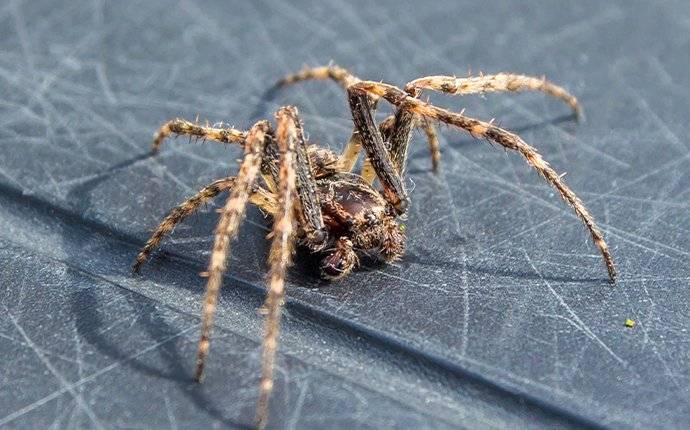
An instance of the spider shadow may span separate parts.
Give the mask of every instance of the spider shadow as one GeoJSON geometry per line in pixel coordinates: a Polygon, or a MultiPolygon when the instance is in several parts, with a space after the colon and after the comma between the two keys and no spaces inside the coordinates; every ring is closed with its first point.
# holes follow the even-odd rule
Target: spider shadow
{"type": "Polygon", "coordinates": [[[249,117],[250,123],[254,123],[266,117],[269,111],[269,109],[273,104],[276,97],[284,88],[276,83],[263,92],[259,98],[256,104],[254,109],[251,113],[249,117]]]}
{"type": "Polygon", "coordinates": [[[473,273],[510,278],[517,280],[522,279],[548,281],[570,284],[608,284],[607,278],[596,278],[592,277],[580,278],[535,273],[534,271],[509,270],[500,268],[493,268],[485,267],[473,264],[465,264],[461,262],[446,259],[433,256],[426,258],[421,257],[417,254],[408,251],[404,258],[406,262],[434,268],[451,269],[459,271],[466,270],[473,273]]]}
{"type": "MultiPolygon", "coordinates": [[[[161,368],[146,363],[137,356],[133,358],[130,352],[123,351],[117,343],[109,341],[104,335],[105,327],[99,310],[101,303],[92,287],[73,291],[71,299],[71,310],[76,319],[76,325],[79,336],[101,353],[134,371],[151,377],[165,379],[176,384],[179,392],[193,402],[197,408],[225,425],[242,427],[244,425],[227,418],[223,411],[214,406],[213,399],[206,394],[202,385],[193,380],[190,369],[181,364],[187,361],[181,356],[178,344],[172,340],[179,336],[179,330],[169,325],[155,305],[150,301],[137,299],[133,293],[121,293],[137,315],[142,315],[144,319],[138,319],[138,325],[143,327],[150,341],[158,345],[155,350],[162,361],[161,368]]],[[[153,350],[141,355],[145,356],[153,350]]]]}
{"type": "MultiPolygon", "coordinates": [[[[145,363],[141,358],[123,350],[118,343],[109,340],[100,310],[102,303],[94,287],[73,290],[70,299],[71,311],[75,318],[75,324],[79,336],[101,353],[136,372],[155,378],[165,379],[176,384],[179,392],[193,402],[197,409],[204,412],[226,426],[242,428],[252,428],[227,418],[222,410],[214,406],[213,398],[208,396],[203,385],[196,382],[191,376],[191,371],[182,364],[188,362],[187,358],[181,356],[179,344],[172,340],[179,336],[179,329],[170,325],[152,300],[137,298],[138,293],[129,291],[121,293],[137,315],[143,315],[137,321],[153,344],[158,345],[155,350],[161,359],[161,367],[145,363]]],[[[66,215],[85,225],[100,230],[96,223],[89,220],[83,214],[92,206],[91,195],[97,187],[115,173],[126,169],[153,156],[153,153],[149,152],[124,161],[113,166],[91,179],[72,188],[67,195],[67,201],[72,202],[73,211],[66,215]]],[[[84,258],[80,251],[92,245],[88,241],[88,235],[80,236],[70,231],[64,231],[65,241],[71,242],[63,248],[75,253],[67,258],[78,261],[84,258]]],[[[68,273],[74,285],[83,282],[84,274],[77,269],[69,268],[68,273]]],[[[112,269],[111,273],[104,273],[109,267],[98,266],[98,271],[106,278],[110,275],[117,277],[123,276],[122,269],[112,269]]],[[[135,242],[135,238],[124,238],[128,242],[135,242]]]]}
{"type": "Polygon", "coordinates": [[[93,190],[99,186],[102,182],[107,180],[114,174],[118,172],[123,171],[135,165],[140,162],[150,159],[156,154],[152,151],[138,155],[114,165],[90,179],[74,187],[67,193],[66,200],[72,203],[72,207],[78,214],[82,214],[92,206],[90,196],[93,190]]]}

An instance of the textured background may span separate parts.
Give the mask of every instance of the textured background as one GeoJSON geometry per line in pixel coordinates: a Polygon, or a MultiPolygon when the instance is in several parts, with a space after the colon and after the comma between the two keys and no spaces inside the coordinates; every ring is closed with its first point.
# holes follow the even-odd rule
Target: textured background
{"type": "Polygon", "coordinates": [[[0,428],[173,428],[250,425],[256,398],[262,323],[256,311],[261,301],[267,249],[267,221],[252,208],[234,251],[220,302],[207,382],[199,386],[191,382],[203,281],[195,275],[205,267],[216,217],[211,206],[180,227],[138,278],[128,273],[135,252],[168,209],[213,179],[233,172],[238,149],[171,141],[157,157],[146,157],[152,132],[164,120],[178,116],[229,122],[244,128],[286,103],[299,106],[310,138],[338,149],[352,128],[342,91],[332,83],[306,83],[266,97],[265,88],[286,73],[333,60],[365,78],[400,84],[426,74],[512,71],[547,76],[580,97],[588,120],[576,125],[563,105],[539,94],[457,98],[435,97],[431,100],[485,119],[495,117],[542,151],[597,217],[618,262],[621,278],[615,287],[608,286],[599,256],[575,216],[519,157],[446,128],[442,136],[443,164],[439,174],[431,173],[426,147],[418,136],[411,152],[408,186],[414,188],[408,220],[408,252],[402,261],[392,266],[367,265],[340,284],[319,282],[309,261],[290,270],[289,294],[271,414],[275,428],[425,428],[650,427],[681,428],[690,417],[689,207],[690,7],[686,1],[478,2],[369,2],[305,1],[294,7],[282,3],[203,1],[0,1],[0,369],[0,428]],[[626,317],[638,321],[634,330],[623,327],[626,317]]]}

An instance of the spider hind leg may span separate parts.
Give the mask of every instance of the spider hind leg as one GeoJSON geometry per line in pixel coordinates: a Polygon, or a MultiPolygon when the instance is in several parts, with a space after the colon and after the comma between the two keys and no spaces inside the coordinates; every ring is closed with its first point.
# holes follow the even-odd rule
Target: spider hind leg
{"type": "MultiPolygon", "coordinates": [[[[151,254],[159,245],[166,235],[167,235],[180,223],[186,218],[191,215],[202,205],[210,201],[223,192],[232,189],[236,181],[236,177],[229,177],[215,181],[201,190],[195,195],[188,199],[178,206],[173,209],[161,222],[155,231],[150,237],[145,245],[140,251],[132,268],[133,273],[138,273],[142,265],[147,261],[151,254]]],[[[272,193],[260,187],[255,187],[250,194],[249,201],[257,206],[267,213],[272,214],[276,211],[277,203],[272,193]]]]}

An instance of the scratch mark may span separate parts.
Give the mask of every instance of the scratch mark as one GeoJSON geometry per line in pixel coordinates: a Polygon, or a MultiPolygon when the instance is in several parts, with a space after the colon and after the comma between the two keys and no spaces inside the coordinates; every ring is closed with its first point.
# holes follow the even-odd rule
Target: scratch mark
{"type": "Polygon", "coordinates": [[[307,392],[308,392],[310,380],[310,376],[308,374],[304,376],[304,381],[301,385],[299,395],[294,406],[294,411],[288,422],[286,426],[288,429],[293,430],[297,428],[297,425],[301,416],[307,392]]]}
{"type": "Polygon", "coordinates": [[[673,79],[663,64],[656,55],[650,55],[647,59],[647,61],[652,68],[656,71],[657,75],[660,79],[660,82],[669,87],[676,88],[678,87],[674,84],[673,79]]]}
{"type": "Polygon", "coordinates": [[[196,324],[176,334],[170,336],[148,347],[141,350],[122,360],[105,367],[71,384],[64,384],[62,388],[0,419],[0,426],[5,425],[45,404],[67,392],[73,392],[75,388],[79,387],[116,368],[127,362],[158,348],[162,345],[190,331],[198,328],[200,324],[196,324]]]}
{"type": "Polygon", "coordinates": [[[624,366],[628,367],[628,363],[617,355],[612,349],[597,336],[588,327],[579,317],[561,296],[556,291],[547,280],[543,277],[541,273],[533,263],[528,253],[523,248],[522,250],[523,254],[534,271],[558,302],[566,311],[571,316],[574,326],[584,333],[588,337],[597,343],[618,362],[624,366]]]}
{"type": "Polygon", "coordinates": [[[574,23],[562,27],[557,31],[551,31],[547,37],[536,39],[528,45],[529,49],[525,53],[526,58],[531,58],[537,55],[543,55],[545,49],[549,47],[560,43],[564,40],[575,38],[583,34],[593,31],[595,27],[606,25],[614,21],[624,18],[626,16],[617,8],[608,10],[574,23]]]}
{"type": "Polygon", "coordinates": [[[632,98],[637,105],[648,117],[652,119],[655,125],[657,125],[661,132],[662,136],[679,148],[683,154],[687,154],[689,148],[671,129],[667,123],[661,118],[657,114],[650,106],[646,99],[632,86],[625,84],[623,84],[629,93],[634,96],[632,98]]]}
{"type": "Polygon", "coordinates": [[[166,409],[167,416],[169,421],[171,430],[177,430],[178,427],[177,424],[173,409],[172,408],[169,397],[166,394],[164,397],[164,401],[166,409]]]}
{"type": "MultiPolygon", "coordinates": [[[[93,411],[78,392],[68,382],[65,378],[52,364],[36,345],[32,341],[14,316],[5,305],[6,316],[7,315],[16,329],[24,339],[27,344],[46,367],[60,383],[62,387],[62,390],[69,392],[80,407],[88,416],[96,428],[100,429],[104,428],[97,418],[93,411]]],[[[0,421],[0,425],[4,424],[0,421]]]]}
{"type": "Polygon", "coordinates": [[[100,83],[103,89],[103,92],[108,102],[113,105],[117,105],[118,101],[113,92],[106,74],[105,67],[104,63],[99,62],[95,66],[97,76],[100,83]]]}
{"type": "Polygon", "coordinates": [[[469,301],[467,259],[466,252],[462,251],[462,273],[460,286],[463,294],[463,318],[460,351],[460,355],[465,356],[466,355],[469,333],[469,316],[470,310],[469,301]]]}
{"type": "Polygon", "coordinates": [[[14,1],[11,5],[11,12],[14,19],[15,28],[19,39],[24,59],[31,75],[35,74],[35,67],[32,56],[29,49],[29,37],[28,35],[25,21],[20,11],[20,6],[22,2],[18,1],[14,1]]]}

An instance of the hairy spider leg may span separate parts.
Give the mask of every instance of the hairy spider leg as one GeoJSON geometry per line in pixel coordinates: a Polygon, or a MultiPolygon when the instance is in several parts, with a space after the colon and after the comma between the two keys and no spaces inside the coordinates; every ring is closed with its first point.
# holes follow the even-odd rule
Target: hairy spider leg
{"type": "MultiPolygon", "coordinates": [[[[275,87],[280,87],[308,80],[323,80],[330,79],[337,83],[344,89],[351,85],[360,81],[360,79],[345,69],[333,64],[331,65],[311,68],[306,66],[299,72],[285,76],[276,83],[275,87]]],[[[341,171],[350,172],[356,163],[361,147],[361,141],[354,130],[339,159],[339,162],[341,171]]]]}
{"type": "Polygon", "coordinates": [[[616,270],[612,256],[600,230],[582,202],[548,163],[542,157],[536,149],[526,143],[517,135],[494,125],[431,105],[413,97],[398,88],[391,85],[369,81],[363,81],[350,87],[350,92],[361,91],[374,94],[384,98],[395,106],[411,110],[421,116],[449,124],[467,132],[475,137],[487,139],[509,149],[515,150],[523,156],[527,162],[531,166],[553,186],[581,220],[589,231],[594,243],[601,253],[607,268],[610,282],[614,282],[616,277],[616,270]]]}
{"type": "Polygon", "coordinates": [[[244,159],[241,164],[231,193],[221,213],[215,233],[213,249],[207,271],[208,278],[202,311],[202,319],[201,334],[198,349],[195,374],[195,380],[200,381],[202,377],[206,358],[209,352],[210,344],[210,336],[213,324],[213,318],[222,281],[222,276],[226,269],[226,264],[231,242],[237,234],[240,223],[245,213],[247,201],[260,171],[262,155],[266,145],[270,140],[270,126],[267,121],[259,121],[250,130],[245,141],[244,159]]]}
{"type": "MultiPolygon", "coordinates": [[[[320,80],[331,79],[337,83],[346,90],[350,86],[356,84],[362,80],[345,69],[334,64],[311,68],[306,66],[300,71],[294,74],[286,76],[277,82],[276,87],[288,85],[307,80],[320,80]]],[[[357,161],[361,148],[361,141],[355,129],[351,135],[340,157],[339,162],[341,167],[341,171],[347,172],[351,172],[357,161]]],[[[429,121],[415,121],[414,127],[422,127],[425,133],[431,155],[433,170],[437,171],[440,158],[440,152],[439,145],[433,123],[429,121]]],[[[366,158],[361,171],[361,175],[370,185],[376,176],[370,161],[366,158]]],[[[372,107],[375,111],[376,105],[377,97],[373,97],[373,105],[372,107]]]]}
{"type": "MultiPolygon", "coordinates": [[[[134,273],[138,272],[143,264],[147,261],[150,255],[159,245],[166,235],[170,233],[174,228],[186,218],[192,214],[203,204],[208,202],[224,191],[232,189],[235,183],[236,177],[229,177],[217,180],[202,189],[196,194],[183,202],[172,210],[162,221],[141,250],[138,255],[132,269],[134,273]]],[[[273,194],[267,190],[256,186],[250,193],[249,201],[257,206],[269,214],[274,214],[277,209],[277,202],[273,194]]]]}
{"type": "Polygon", "coordinates": [[[263,343],[262,368],[260,383],[260,394],[257,405],[256,414],[256,423],[258,428],[263,429],[267,423],[268,409],[268,401],[273,388],[273,373],[280,326],[280,320],[285,292],[285,272],[290,263],[293,245],[294,206],[296,193],[297,173],[295,167],[297,160],[296,148],[300,145],[300,139],[303,139],[296,108],[291,107],[283,107],[276,114],[277,125],[276,134],[277,142],[280,153],[279,209],[274,218],[274,224],[272,232],[273,238],[270,251],[270,264],[268,292],[264,307],[267,311],[263,343]]]}
{"type": "Polygon", "coordinates": [[[421,120],[422,127],[426,136],[432,160],[432,171],[437,172],[439,167],[441,158],[440,145],[435,127],[432,121],[431,122],[428,118],[422,117],[421,120]]]}
{"type": "Polygon", "coordinates": [[[247,132],[230,128],[219,128],[199,125],[199,124],[182,119],[173,119],[161,125],[155,134],[151,149],[154,153],[159,151],[164,140],[172,134],[192,136],[205,140],[207,139],[216,142],[230,144],[230,143],[243,144],[247,136],[247,132]]]}
{"type": "Polygon", "coordinates": [[[561,100],[570,106],[577,118],[581,118],[582,110],[576,98],[565,89],[548,81],[545,77],[536,77],[517,74],[501,73],[493,75],[485,75],[473,77],[460,78],[449,76],[430,76],[416,79],[408,83],[404,88],[406,92],[419,98],[422,90],[428,89],[454,95],[462,95],[479,94],[495,92],[509,92],[540,91],[561,100]]]}
{"type": "Polygon", "coordinates": [[[372,103],[367,91],[360,87],[361,82],[348,87],[348,97],[353,119],[357,132],[360,136],[362,144],[383,188],[383,196],[395,209],[398,214],[404,213],[409,203],[402,179],[385,146],[379,129],[374,122],[372,114],[372,103]]]}
{"type": "MultiPolygon", "coordinates": [[[[514,92],[531,91],[541,91],[563,101],[572,108],[577,118],[581,117],[581,109],[576,98],[561,87],[541,78],[515,74],[500,73],[495,75],[485,75],[477,77],[459,78],[447,76],[432,76],[420,78],[409,82],[405,87],[405,91],[410,97],[419,98],[423,90],[427,89],[455,95],[463,95],[510,91],[514,92]]],[[[432,164],[435,171],[440,161],[440,147],[433,124],[427,116],[417,120],[411,109],[400,106],[395,115],[395,121],[393,126],[384,138],[390,145],[391,157],[398,167],[398,171],[403,174],[411,134],[415,120],[421,123],[427,136],[432,155],[432,164]]]]}
{"type": "MultiPolygon", "coordinates": [[[[278,112],[279,117],[283,124],[283,128],[289,128],[289,138],[295,140],[295,155],[296,185],[298,197],[297,202],[300,212],[303,228],[305,232],[307,245],[313,250],[320,250],[327,244],[328,236],[323,218],[318,194],[316,181],[313,175],[314,169],[307,151],[307,145],[298,115],[297,109],[293,107],[285,107],[278,112]]],[[[280,141],[278,147],[280,148],[280,141]]]]}

